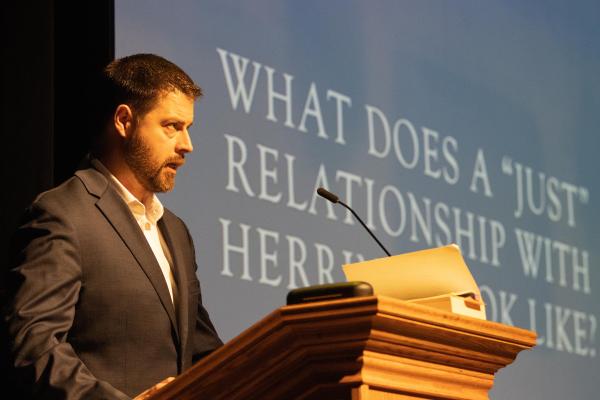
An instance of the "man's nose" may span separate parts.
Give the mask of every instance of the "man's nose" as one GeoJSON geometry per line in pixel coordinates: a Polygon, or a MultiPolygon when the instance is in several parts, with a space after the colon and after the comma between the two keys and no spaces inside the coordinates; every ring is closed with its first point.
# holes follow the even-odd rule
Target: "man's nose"
{"type": "Polygon", "coordinates": [[[178,152],[189,153],[193,151],[193,145],[191,139],[191,138],[187,129],[184,129],[180,135],[179,138],[177,145],[177,150],[178,152]]]}

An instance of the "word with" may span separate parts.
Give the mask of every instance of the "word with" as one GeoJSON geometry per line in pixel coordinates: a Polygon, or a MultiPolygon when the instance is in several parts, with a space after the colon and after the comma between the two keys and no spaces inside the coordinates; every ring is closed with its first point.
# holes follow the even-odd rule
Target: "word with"
{"type": "Polygon", "coordinates": [[[549,283],[555,283],[558,278],[558,285],[562,287],[568,287],[567,269],[571,269],[571,288],[575,291],[591,294],[590,279],[590,270],[589,253],[585,250],[581,250],[574,246],[569,245],[556,240],[529,232],[516,228],[515,233],[524,274],[533,278],[538,278],[538,274],[541,266],[545,271],[545,280],[549,283]],[[557,272],[558,277],[554,277],[557,272]]]}

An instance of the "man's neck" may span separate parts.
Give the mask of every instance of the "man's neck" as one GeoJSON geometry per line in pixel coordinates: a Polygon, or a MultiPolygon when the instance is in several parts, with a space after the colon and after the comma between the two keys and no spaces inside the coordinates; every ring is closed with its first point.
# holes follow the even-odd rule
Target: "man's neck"
{"type": "Polygon", "coordinates": [[[106,156],[97,156],[98,160],[107,168],[124,187],[143,204],[146,205],[151,199],[153,195],[152,191],[147,190],[131,170],[128,165],[124,162],[122,158],[106,156]]]}

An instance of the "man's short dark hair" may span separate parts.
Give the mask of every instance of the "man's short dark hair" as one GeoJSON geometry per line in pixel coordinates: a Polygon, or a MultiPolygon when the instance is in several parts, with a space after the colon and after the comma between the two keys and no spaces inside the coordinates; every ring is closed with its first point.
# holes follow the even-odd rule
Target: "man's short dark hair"
{"type": "Polygon", "coordinates": [[[138,119],[150,110],[161,96],[172,91],[180,91],[191,98],[196,99],[202,95],[202,91],[182,69],[173,63],[159,56],[152,54],[134,54],[113,61],[106,66],[102,74],[100,92],[98,98],[101,103],[98,116],[101,130],[103,130],[107,123],[113,116],[117,106],[121,104],[129,105],[138,119]]]}

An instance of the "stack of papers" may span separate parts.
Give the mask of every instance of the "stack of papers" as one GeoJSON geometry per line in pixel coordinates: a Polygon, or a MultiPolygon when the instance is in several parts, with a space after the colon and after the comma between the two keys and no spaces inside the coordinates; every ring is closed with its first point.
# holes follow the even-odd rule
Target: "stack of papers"
{"type": "Polygon", "coordinates": [[[356,263],[344,265],[343,269],[348,281],[361,281],[368,282],[373,288],[374,294],[388,296],[476,318],[485,319],[485,305],[482,300],[480,291],[462,256],[460,249],[456,244],[356,263]]]}

